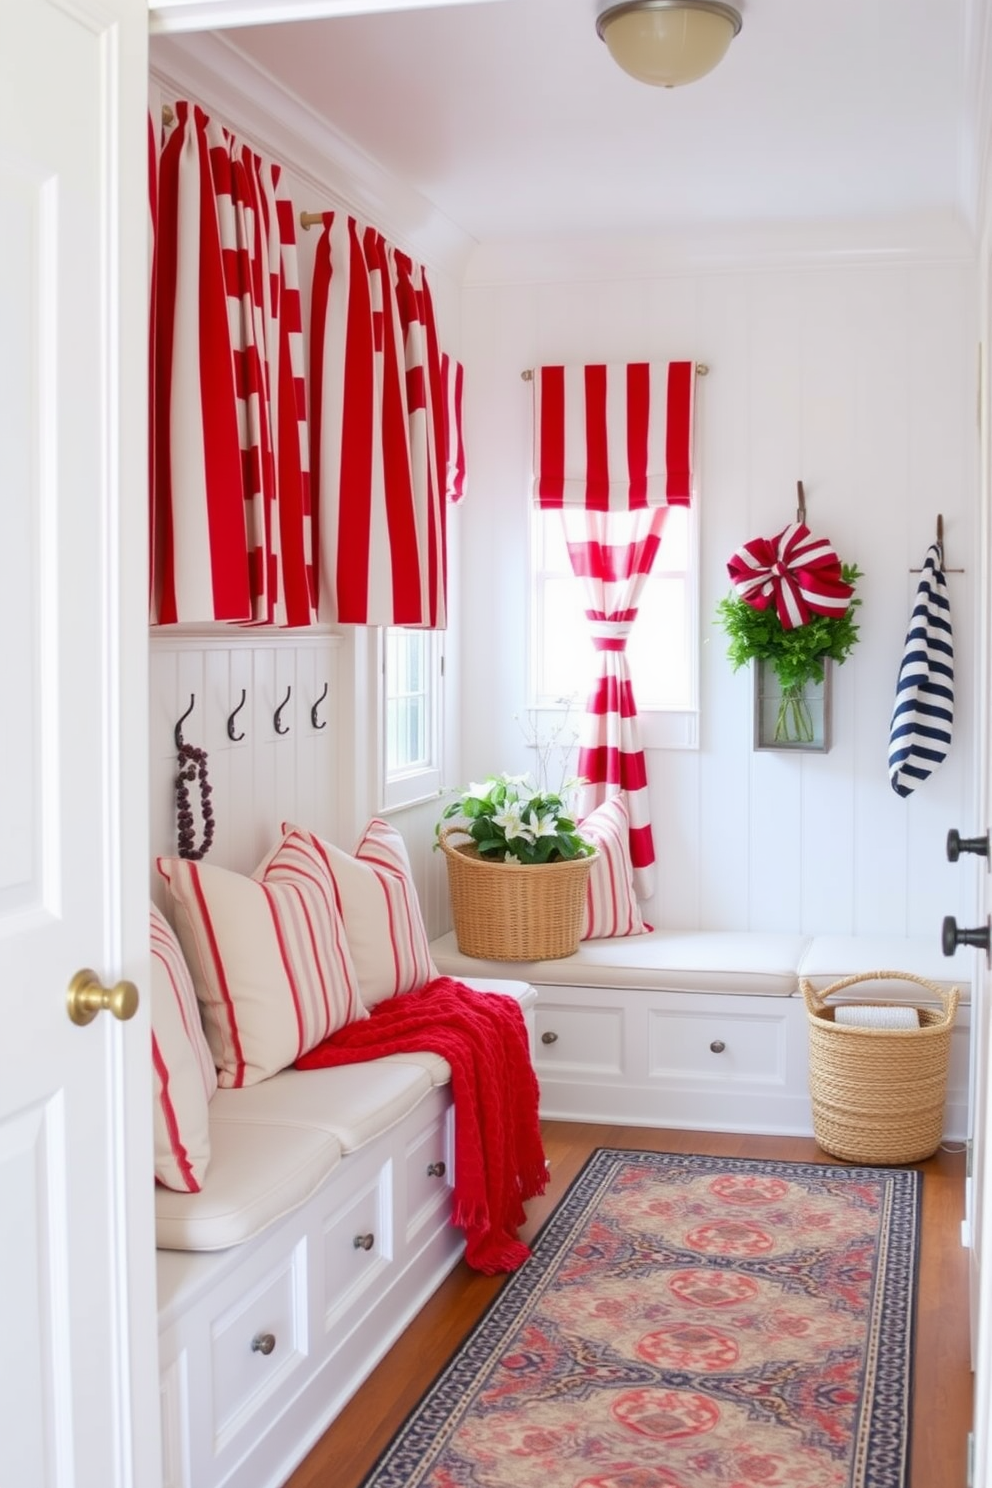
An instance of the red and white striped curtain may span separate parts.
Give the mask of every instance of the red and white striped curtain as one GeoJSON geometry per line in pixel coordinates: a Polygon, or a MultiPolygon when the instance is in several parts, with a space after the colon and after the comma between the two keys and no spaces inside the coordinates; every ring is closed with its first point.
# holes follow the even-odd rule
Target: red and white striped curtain
{"type": "Polygon", "coordinates": [[[651,826],[645,756],[641,745],[636,706],[626,651],[627,641],[636,619],[640,594],[658,550],[668,509],[664,507],[627,513],[563,511],[562,516],[572,571],[584,584],[587,602],[586,614],[597,659],[597,676],[586,707],[578,760],[578,774],[587,782],[582,810],[584,816],[610,796],[625,794],[630,821],[630,849],[636,895],[643,900],[652,894],[655,853],[651,826]]]}
{"type": "Polygon", "coordinates": [[[630,820],[630,847],[636,895],[646,899],[653,891],[655,852],[651,827],[646,766],[625,645],[637,616],[639,597],[658,550],[669,505],[688,505],[692,495],[694,362],[540,367],[534,373],[534,499],[539,508],[561,510],[572,571],[584,584],[591,634],[597,657],[597,676],[587,704],[577,770],[586,781],[583,815],[612,795],[625,794],[630,820]]]}
{"type": "Polygon", "coordinates": [[[152,502],[152,622],[214,621],[303,626],[315,621],[315,587],[301,312],[293,206],[280,187],[281,166],[264,160],[198,108],[180,101],[159,162],[154,278],[153,461],[152,502]]]}
{"type": "Polygon", "coordinates": [[[443,628],[446,619],[445,428],[440,356],[431,294],[422,267],[385,241],[380,232],[340,212],[327,212],[316,251],[311,309],[310,376],[315,519],[319,534],[319,618],[334,623],[443,628]]]}

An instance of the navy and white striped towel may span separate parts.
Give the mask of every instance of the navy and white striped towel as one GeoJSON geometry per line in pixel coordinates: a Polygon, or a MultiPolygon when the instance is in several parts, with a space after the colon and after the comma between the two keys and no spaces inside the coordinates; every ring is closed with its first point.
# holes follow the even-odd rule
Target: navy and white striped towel
{"type": "Polygon", "coordinates": [[[935,543],[927,550],[899,673],[890,730],[888,761],[891,787],[901,796],[906,797],[942,763],[951,745],[954,702],[953,675],[953,635],[941,544],[935,543]]]}

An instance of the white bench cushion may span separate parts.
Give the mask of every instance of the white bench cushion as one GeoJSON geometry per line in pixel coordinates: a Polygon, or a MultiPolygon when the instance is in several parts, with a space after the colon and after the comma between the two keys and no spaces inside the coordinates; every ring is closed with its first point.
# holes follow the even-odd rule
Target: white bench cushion
{"type": "Polygon", "coordinates": [[[573,956],[535,962],[498,962],[468,957],[459,952],[454,931],[432,942],[430,951],[440,973],[467,979],[503,978],[511,968],[514,976],[541,985],[641,987],[654,990],[789,996],[798,992],[797,967],[810,939],[801,935],[724,931],[652,931],[645,935],[584,941],[573,956]]]}
{"type": "MultiPolygon", "coordinates": [[[[824,935],[813,938],[799,963],[799,975],[821,993],[831,984],[848,976],[881,970],[906,972],[922,977],[947,991],[957,986],[964,1004],[970,1000],[970,956],[962,951],[955,959],[942,955],[938,933],[922,937],[824,935]]],[[[878,1001],[927,1002],[926,990],[911,982],[890,978],[861,983],[846,989],[841,996],[844,1001],[874,1002],[878,1001]]]]}
{"type": "Polygon", "coordinates": [[[210,1104],[211,1163],[208,1182],[199,1194],[183,1194],[156,1187],[156,1244],[164,1249],[217,1250],[246,1241],[311,1196],[344,1155],[399,1122],[433,1088],[430,1073],[415,1065],[378,1060],[356,1065],[309,1071],[287,1070],[246,1089],[218,1090],[210,1104]]]}

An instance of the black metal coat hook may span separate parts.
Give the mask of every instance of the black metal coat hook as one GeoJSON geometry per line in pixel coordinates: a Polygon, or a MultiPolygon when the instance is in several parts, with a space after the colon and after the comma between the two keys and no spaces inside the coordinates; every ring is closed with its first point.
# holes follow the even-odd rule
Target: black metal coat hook
{"type": "Polygon", "coordinates": [[[806,521],[806,500],[803,481],[797,479],[797,522],[804,525],[806,521]]]}
{"type": "Polygon", "coordinates": [[[283,735],[289,731],[289,725],[282,726],[281,721],[281,715],[283,710],[288,703],[291,695],[291,686],[288,685],[286,695],[282,702],[276,710],[273,719],[273,724],[276,734],[283,735]]]}
{"type": "Polygon", "coordinates": [[[324,688],[320,696],[314,703],[311,709],[311,721],[314,729],[322,729],[326,727],[326,720],[322,721],[318,721],[318,708],[328,695],[328,683],[325,682],[324,688]]]}
{"type": "Polygon", "coordinates": [[[245,734],[243,730],[240,734],[235,732],[235,720],[237,715],[244,706],[246,699],[246,691],[243,687],[240,702],[230,714],[227,721],[227,731],[229,739],[237,743],[245,738],[245,734]]]}
{"type": "Polygon", "coordinates": [[[174,735],[177,750],[183,746],[182,726],[192,712],[195,704],[195,694],[191,693],[190,702],[188,707],[175,724],[174,735]]]}

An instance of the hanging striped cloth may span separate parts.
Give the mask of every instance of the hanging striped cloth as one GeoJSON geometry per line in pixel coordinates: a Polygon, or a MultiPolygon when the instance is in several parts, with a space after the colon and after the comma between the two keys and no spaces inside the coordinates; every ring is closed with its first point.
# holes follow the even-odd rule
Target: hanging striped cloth
{"type": "Polygon", "coordinates": [[[897,681],[895,703],[891,720],[888,759],[891,788],[905,798],[944,761],[951,744],[954,706],[952,628],[941,544],[931,544],[925,558],[897,681]]]}
{"type": "Polygon", "coordinates": [[[387,242],[379,231],[339,212],[326,212],[315,255],[311,300],[310,373],[314,507],[320,565],[320,617],[330,623],[441,628],[445,626],[446,560],[445,455],[441,365],[432,298],[423,268],[387,242]]]}

